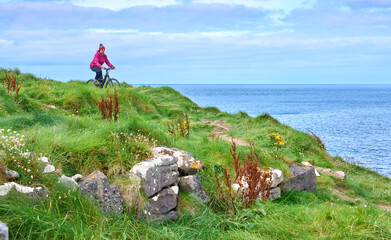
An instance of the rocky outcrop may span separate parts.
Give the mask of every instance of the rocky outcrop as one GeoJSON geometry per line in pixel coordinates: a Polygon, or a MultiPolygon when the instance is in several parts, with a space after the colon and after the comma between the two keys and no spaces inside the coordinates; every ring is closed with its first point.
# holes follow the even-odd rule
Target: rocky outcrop
{"type": "Polygon", "coordinates": [[[289,165],[289,167],[291,172],[291,176],[286,181],[281,184],[281,190],[284,191],[292,190],[297,191],[312,191],[312,192],[316,191],[316,176],[314,167],[306,166],[300,166],[296,164],[289,165]]]}
{"type": "Polygon", "coordinates": [[[9,238],[8,228],[7,225],[4,224],[4,223],[0,221],[0,240],[8,240],[9,238]]]}
{"type": "Polygon", "coordinates": [[[74,181],[79,182],[83,179],[83,176],[80,174],[75,174],[75,175],[71,177],[74,181]]]}
{"type": "Polygon", "coordinates": [[[49,158],[45,157],[41,157],[37,159],[41,164],[42,165],[43,173],[47,173],[46,174],[55,172],[56,169],[52,163],[51,163],[49,158]]]}
{"type": "Polygon", "coordinates": [[[200,176],[196,175],[191,175],[189,176],[184,176],[179,178],[179,187],[181,191],[188,192],[200,199],[203,203],[209,202],[210,199],[202,188],[201,184],[201,180],[200,176]]]}
{"type": "Polygon", "coordinates": [[[179,149],[163,147],[151,148],[154,157],[146,160],[135,165],[129,172],[129,178],[133,184],[127,188],[138,189],[141,194],[127,194],[123,201],[130,203],[138,202],[137,195],[145,195],[147,198],[146,202],[138,204],[140,218],[145,219],[162,221],[175,219],[177,217],[178,193],[179,189],[178,182],[181,181],[180,190],[184,189],[191,191],[203,201],[208,201],[209,199],[206,194],[202,189],[199,176],[193,175],[202,169],[203,163],[200,159],[196,159],[192,154],[179,149]],[[183,181],[179,180],[179,176],[182,176],[183,181]],[[192,183],[190,179],[194,180],[192,183]]]}
{"type": "Polygon", "coordinates": [[[110,185],[107,178],[103,173],[99,171],[95,171],[80,182],[81,193],[85,195],[89,196],[98,202],[103,212],[108,213],[120,214],[123,212],[122,199],[118,187],[115,185],[110,185]]]}
{"type": "Polygon", "coordinates": [[[2,185],[0,185],[0,197],[3,197],[7,195],[10,191],[14,190],[19,193],[21,193],[27,197],[30,198],[43,197],[47,197],[48,191],[49,190],[45,187],[29,187],[20,185],[14,182],[9,182],[2,185]]]}
{"type": "Polygon", "coordinates": [[[60,182],[67,186],[71,188],[78,188],[79,186],[77,182],[73,179],[64,175],[63,175],[59,178],[59,182],[60,182]]]}

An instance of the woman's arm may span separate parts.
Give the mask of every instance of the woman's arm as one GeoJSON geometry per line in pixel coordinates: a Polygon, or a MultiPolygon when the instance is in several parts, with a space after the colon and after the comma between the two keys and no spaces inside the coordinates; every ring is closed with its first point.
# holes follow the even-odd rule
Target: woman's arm
{"type": "Polygon", "coordinates": [[[105,62],[109,67],[114,68],[114,67],[109,61],[107,57],[107,55],[105,55],[105,62]]]}

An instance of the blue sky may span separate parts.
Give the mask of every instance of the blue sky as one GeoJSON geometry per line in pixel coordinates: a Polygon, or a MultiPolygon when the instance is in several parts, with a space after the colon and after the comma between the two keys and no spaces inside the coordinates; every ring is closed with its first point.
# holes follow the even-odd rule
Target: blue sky
{"type": "Polygon", "coordinates": [[[294,84],[377,83],[391,84],[391,0],[385,0],[132,0],[59,0],[47,1],[0,0],[0,67],[15,68],[41,76],[63,81],[75,79],[86,80],[94,76],[89,65],[100,43],[104,44],[110,61],[117,67],[112,76],[132,84],[245,84],[294,84]]]}

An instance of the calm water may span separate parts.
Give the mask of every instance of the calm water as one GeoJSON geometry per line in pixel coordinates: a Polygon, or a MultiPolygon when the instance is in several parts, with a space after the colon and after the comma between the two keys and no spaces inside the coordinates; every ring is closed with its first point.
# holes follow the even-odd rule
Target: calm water
{"type": "Polygon", "coordinates": [[[333,155],[338,155],[344,157],[348,156],[381,174],[391,177],[391,85],[169,85],[203,107],[208,106],[215,106],[223,111],[234,113],[241,111],[247,112],[251,116],[256,116],[266,112],[273,116],[281,122],[291,126],[296,129],[303,131],[311,130],[319,136],[326,145],[329,152],[333,155]]]}

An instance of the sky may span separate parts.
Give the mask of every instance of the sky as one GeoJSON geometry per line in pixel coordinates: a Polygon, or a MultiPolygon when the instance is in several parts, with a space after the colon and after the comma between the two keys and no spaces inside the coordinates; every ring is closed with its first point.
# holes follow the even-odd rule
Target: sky
{"type": "Polygon", "coordinates": [[[78,80],[88,80],[96,75],[88,68],[101,42],[106,48],[106,53],[111,63],[116,66],[116,70],[111,72],[111,76],[131,84],[391,84],[391,0],[51,0],[0,0],[0,68],[18,68],[22,71],[61,81],[78,80]]]}

